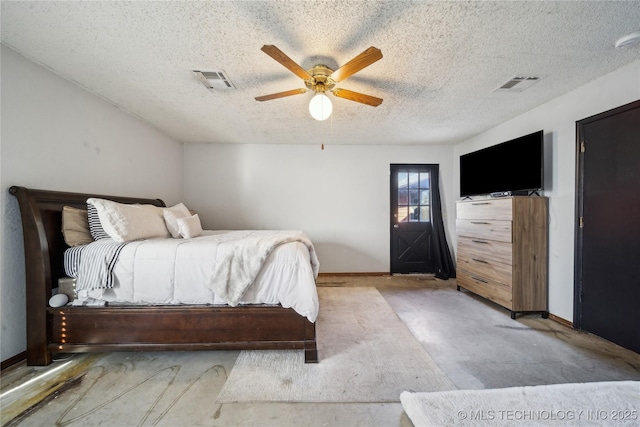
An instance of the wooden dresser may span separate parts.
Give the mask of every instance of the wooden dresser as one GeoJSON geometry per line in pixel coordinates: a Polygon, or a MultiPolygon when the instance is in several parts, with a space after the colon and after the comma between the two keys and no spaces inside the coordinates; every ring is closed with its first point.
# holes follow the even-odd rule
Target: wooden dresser
{"type": "Polygon", "coordinates": [[[457,202],[457,279],[458,291],[462,287],[494,302],[510,310],[513,320],[518,312],[540,312],[544,318],[548,316],[547,294],[548,282],[547,248],[548,244],[548,201],[547,197],[529,196],[508,197],[457,202]]]}

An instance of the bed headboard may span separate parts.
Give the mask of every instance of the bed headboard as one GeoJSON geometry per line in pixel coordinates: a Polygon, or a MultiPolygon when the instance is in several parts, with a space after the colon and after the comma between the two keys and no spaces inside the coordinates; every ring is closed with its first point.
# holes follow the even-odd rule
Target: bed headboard
{"type": "MultiPolygon", "coordinates": [[[[43,343],[41,334],[46,334],[46,308],[53,288],[57,287],[57,280],[65,275],[63,263],[63,254],[68,247],[64,241],[62,233],[62,210],[64,206],[70,206],[86,209],[86,200],[92,197],[106,199],[122,203],[132,203],[151,204],[162,207],[167,205],[160,199],[150,199],[41,190],[12,186],[8,191],[18,199],[22,223],[25,258],[27,317],[27,340],[36,339],[43,343]]],[[[28,345],[29,352],[34,346],[28,345]]]]}

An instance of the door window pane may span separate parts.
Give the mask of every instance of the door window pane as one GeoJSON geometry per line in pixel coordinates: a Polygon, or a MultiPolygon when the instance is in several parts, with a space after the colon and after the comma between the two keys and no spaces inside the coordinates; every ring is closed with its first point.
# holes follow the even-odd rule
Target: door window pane
{"type": "Polygon", "coordinates": [[[409,173],[409,188],[419,188],[420,181],[419,180],[419,173],[409,173]]]}
{"type": "Polygon", "coordinates": [[[429,174],[428,172],[424,172],[419,174],[420,175],[419,182],[420,188],[424,189],[428,189],[429,187],[429,174]]]}
{"type": "Polygon", "coordinates": [[[399,172],[398,175],[398,189],[404,189],[408,188],[408,181],[409,183],[408,177],[408,173],[404,172],[399,172]]]}
{"type": "Polygon", "coordinates": [[[409,217],[410,217],[409,221],[412,222],[416,222],[420,221],[420,207],[418,206],[410,206],[409,209],[409,217]]]}
{"type": "Polygon", "coordinates": [[[420,221],[423,222],[429,222],[430,220],[430,207],[428,206],[421,206],[420,209],[420,221]]]}
{"type": "Polygon", "coordinates": [[[421,189],[420,198],[420,205],[429,205],[430,193],[429,189],[425,190],[421,189]]]}
{"type": "Polygon", "coordinates": [[[400,206],[399,205],[398,210],[397,222],[407,222],[408,220],[408,207],[406,206],[400,206]]]}
{"type": "Polygon", "coordinates": [[[398,205],[400,206],[404,206],[408,205],[408,190],[404,189],[399,189],[398,192],[398,205]]]}
{"type": "Polygon", "coordinates": [[[414,205],[418,205],[420,202],[420,191],[418,190],[409,190],[409,204],[414,205]]]}

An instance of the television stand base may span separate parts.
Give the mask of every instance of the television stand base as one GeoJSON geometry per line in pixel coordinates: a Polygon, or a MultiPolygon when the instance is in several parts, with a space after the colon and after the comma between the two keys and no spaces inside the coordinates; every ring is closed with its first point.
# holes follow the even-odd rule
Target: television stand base
{"type": "Polygon", "coordinates": [[[494,192],[490,193],[490,197],[495,198],[503,197],[520,196],[539,196],[538,190],[523,190],[519,191],[508,191],[494,192]]]}

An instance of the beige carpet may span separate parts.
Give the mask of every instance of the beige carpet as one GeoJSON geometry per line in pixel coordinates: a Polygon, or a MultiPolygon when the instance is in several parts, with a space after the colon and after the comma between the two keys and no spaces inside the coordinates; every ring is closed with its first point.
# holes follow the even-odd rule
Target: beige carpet
{"type": "Polygon", "coordinates": [[[611,382],[577,383],[479,390],[464,390],[440,392],[402,392],[401,397],[402,406],[415,427],[430,426],[540,426],[640,426],[640,382],[629,381],[611,382]]]}
{"type": "Polygon", "coordinates": [[[456,389],[403,323],[378,291],[374,288],[320,288],[318,289],[320,300],[320,315],[316,325],[320,364],[305,364],[302,351],[243,351],[238,358],[216,402],[254,402],[275,401],[298,402],[399,402],[400,393],[404,390],[437,391],[456,389]]]}

